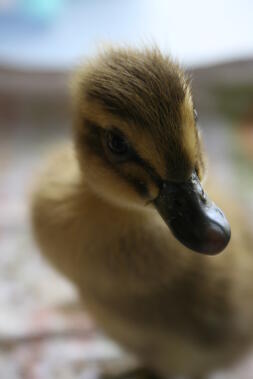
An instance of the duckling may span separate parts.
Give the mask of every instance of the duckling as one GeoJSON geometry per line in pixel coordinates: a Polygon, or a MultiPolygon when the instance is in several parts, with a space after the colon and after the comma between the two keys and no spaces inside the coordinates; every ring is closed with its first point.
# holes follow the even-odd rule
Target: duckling
{"type": "Polygon", "coordinates": [[[201,184],[205,174],[205,160],[191,92],[190,81],[177,63],[157,49],[110,48],[83,65],[75,76],[73,88],[73,143],[58,149],[39,178],[33,193],[31,205],[32,227],[41,251],[50,262],[77,286],[87,309],[104,331],[124,348],[134,354],[144,366],[162,376],[185,375],[192,378],[207,375],[213,371],[231,364],[250,348],[253,338],[253,279],[252,238],[246,227],[246,222],[228,200],[228,188],[223,195],[218,195],[216,187],[212,194],[227,210],[233,230],[233,236],[230,242],[230,226],[224,214],[208,197],[201,184]]]}

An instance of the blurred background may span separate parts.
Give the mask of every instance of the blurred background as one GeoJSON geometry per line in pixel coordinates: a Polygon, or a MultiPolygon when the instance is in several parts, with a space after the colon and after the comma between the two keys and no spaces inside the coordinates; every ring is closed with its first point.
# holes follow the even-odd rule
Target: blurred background
{"type": "MultiPolygon", "coordinates": [[[[224,184],[228,192],[233,192],[241,202],[253,224],[253,2],[249,0],[206,1],[196,0],[155,0],[105,0],[0,0],[0,309],[0,377],[11,379],[74,379],[95,378],[101,370],[118,370],[125,366],[134,364],[133,360],[122,355],[117,347],[104,338],[81,309],[75,289],[70,284],[51,269],[39,254],[33,242],[29,228],[27,200],[29,196],[29,189],[43,158],[55,144],[70,138],[71,116],[69,104],[69,78],[72,71],[85,57],[92,54],[102,45],[109,43],[139,45],[156,43],[163,51],[175,55],[193,78],[193,91],[210,163],[220,185],[224,184]]],[[[253,356],[229,372],[218,373],[211,378],[253,379],[253,356]]]]}

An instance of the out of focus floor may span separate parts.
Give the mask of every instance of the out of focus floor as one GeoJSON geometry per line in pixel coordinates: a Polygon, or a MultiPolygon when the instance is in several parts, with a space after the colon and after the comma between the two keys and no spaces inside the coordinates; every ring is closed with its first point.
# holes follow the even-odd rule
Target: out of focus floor
{"type": "MultiPolygon", "coordinates": [[[[98,331],[79,304],[76,291],[66,280],[52,270],[42,258],[32,240],[28,219],[28,207],[29,189],[42,159],[53,145],[69,138],[70,119],[63,114],[59,117],[49,116],[50,110],[41,109],[38,105],[34,107],[25,107],[14,112],[15,104],[7,104],[2,108],[0,118],[0,292],[0,378],[13,379],[84,379],[97,378],[99,372],[106,370],[112,372],[133,364],[132,360],[124,355],[98,331]]],[[[248,159],[242,156],[250,137],[241,133],[237,138],[235,129],[231,130],[230,123],[219,118],[205,119],[200,120],[205,124],[204,135],[211,162],[221,183],[227,182],[227,188],[233,188],[249,211],[253,222],[252,173],[252,147],[249,143],[248,159]]],[[[253,354],[244,362],[229,372],[213,375],[212,379],[253,379],[253,354]]]]}

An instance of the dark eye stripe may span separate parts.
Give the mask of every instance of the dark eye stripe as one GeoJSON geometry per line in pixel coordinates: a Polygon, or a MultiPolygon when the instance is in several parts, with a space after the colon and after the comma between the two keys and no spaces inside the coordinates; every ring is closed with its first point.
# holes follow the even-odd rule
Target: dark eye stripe
{"type": "Polygon", "coordinates": [[[146,173],[148,173],[152,181],[160,188],[161,188],[163,180],[149,162],[143,159],[139,156],[137,152],[135,152],[135,154],[133,158],[133,161],[144,169],[146,173]]]}
{"type": "Polygon", "coordinates": [[[140,196],[145,197],[149,197],[149,192],[146,183],[143,182],[136,178],[132,177],[131,177],[127,175],[122,174],[122,172],[119,172],[119,175],[123,177],[132,185],[133,185],[135,189],[138,193],[140,196]]]}
{"type": "MultiPolygon", "coordinates": [[[[131,176],[127,174],[122,173],[122,170],[120,170],[120,166],[116,164],[116,165],[108,161],[105,154],[103,144],[101,140],[101,134],[102,128],[86,119],[84,121],[86,130],[88,128],[88,132],[81,135],[81,144],[84,144],[95,153],[100,156],[109,163],[111,166],[117,173],[131,184],[141,196],[149,196],[147,185],[142,181],[137,178],[131,176]]],[[[132,153],[130,158],[129,158],[128,162],[133,162],[139,166],[141,166],[149,176],[152,181],[156,184],[158,188],[161,188],[163,180],[149,162],[141,158],[137,152],[132,148],[132,153]]]]}

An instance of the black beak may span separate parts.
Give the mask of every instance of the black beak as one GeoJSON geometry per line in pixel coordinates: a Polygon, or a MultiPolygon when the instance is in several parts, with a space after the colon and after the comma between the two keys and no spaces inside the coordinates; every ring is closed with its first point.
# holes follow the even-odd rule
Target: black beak
{"type": "Polygon", "coordinates": [[[203,189],[195,172],[187,182],[178,184],[168,182],[164,182],[159,195],[154,201],[155,206],[158,211],[176,238],[183,244],[194,251],[211,255],[221,252],[228,244],[231,235],[230,226],[222,211],[212,202],[208,198],[203,189]]]}

